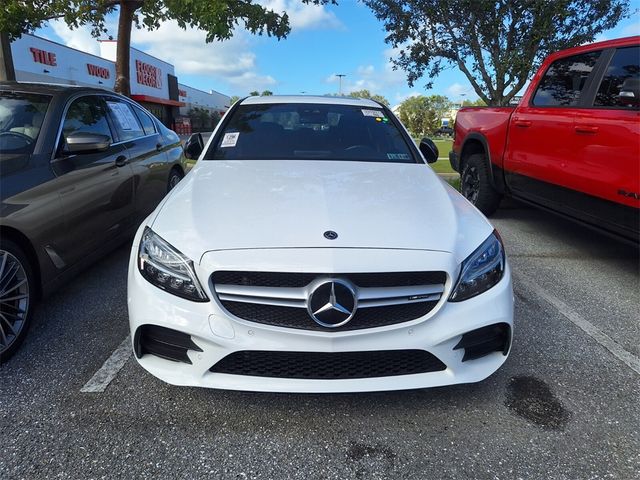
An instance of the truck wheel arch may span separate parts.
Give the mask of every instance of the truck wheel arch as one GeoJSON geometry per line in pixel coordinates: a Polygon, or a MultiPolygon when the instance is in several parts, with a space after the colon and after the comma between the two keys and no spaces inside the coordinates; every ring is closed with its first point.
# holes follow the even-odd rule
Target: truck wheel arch
{"type": "Polygon", "coordinates": [[[472,154],[482,154],[485,159],[493,186],[498,192],[503,193],[505,192],[505,187],[504,178],[501,171],[496,172],[497,168],[496,169],[491,161],[489,146],[487,139],[481,134],[476,132],[472,132],[465,138],[461,148],[459,171],[461,172],[464,170],[465,162],[472,154]]]}

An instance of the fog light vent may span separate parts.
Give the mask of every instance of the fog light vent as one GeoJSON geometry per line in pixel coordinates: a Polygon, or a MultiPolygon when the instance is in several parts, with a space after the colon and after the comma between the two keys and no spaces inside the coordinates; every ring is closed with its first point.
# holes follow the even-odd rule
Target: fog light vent
{"type": "Polygon", "coordinates": [[[510,345],[510,326],[505,323],[499,323],[471,331],[464,334],[459,342],[454,348],[454,350],[463,349],[465,350],[462,362],[473,360],[487,355],[495,351],[502,352],[504,356],[508,353],[510,345]]]}
{"type": "Polygon", "coordinates": [[[171,329],[154,325],[143,325],[137,329],[134,339],[134,348],[136,356],[140,358],[146,354],[154,355],[169,360],[191,364],[192,363],[187,354],[188,350],[202,352],[203,350],[195,344],[188,334],[171,329]]]}

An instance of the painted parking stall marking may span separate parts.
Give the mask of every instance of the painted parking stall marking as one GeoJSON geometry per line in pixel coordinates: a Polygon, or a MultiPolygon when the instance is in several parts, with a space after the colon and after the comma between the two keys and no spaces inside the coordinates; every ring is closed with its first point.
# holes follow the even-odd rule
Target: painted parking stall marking
{"type": "Polygon", "coordinates": [[[105,362],[102,366],[85,385],[81,388],[80,392],[85,393],[100,393],[105,391],[108,386],[132,355],[131,340],[130,335],[128,335],[105,362]]]}
{"type": "Polygon", "coordinates": [[[583,331],[622,362],[637,373],[640,374],[640,358],[625,349],[594,325],[583,317],[561,300],[547,292],[539,285],[529,280],[524,279],[521,275],[514,275],[518,284],[533,292],[548,303],[555,307],[557,311],[583,331]]]}

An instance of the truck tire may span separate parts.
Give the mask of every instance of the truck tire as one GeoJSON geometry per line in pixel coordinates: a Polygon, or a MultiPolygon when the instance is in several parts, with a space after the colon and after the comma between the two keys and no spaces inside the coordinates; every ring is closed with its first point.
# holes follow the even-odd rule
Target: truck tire
{"type": "Polygon", "coordinates": [[[461,176],[461,193],[475,206],[484,214],[489,216],[496,211],[501,201],[502,195],[496,191],[492,184],[489,168],[483,154],[471,154],[465,162],[461,176]]]}
{"type": "Polygon", "coordinates": [[[1,239],[0,244],[0,365],[8,360],[15,352],[26,336],[31,320],[35,295],[35,278],[30,264],[25,254],[18,246],[8,239],[1,239]]]}

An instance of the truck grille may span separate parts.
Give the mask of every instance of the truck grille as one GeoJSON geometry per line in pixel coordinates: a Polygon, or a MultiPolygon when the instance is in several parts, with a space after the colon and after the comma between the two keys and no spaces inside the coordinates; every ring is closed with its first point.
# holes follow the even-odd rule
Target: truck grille
{"type": "Polygon", "coordinates": [[[421,350],[390,350],[388,351],[339,352],[331,353],[319,352],[238,351],[225,357],[210,368],[210,372],[238,375],[278,378],[307,379],[354,379],[383,377],[416,374],[446,370],[446,365],[431,353],[421,350]]]}
{"type": "Polygon", "coordinates": [[[345,331],[378,327],[411,321],[426,315],[437,305],[442,295],[446,278],[446,272],[409,272],[341,274],[219,271],[212,274],[212,282],[217,296],[221,304],[230,314],[242,319],[258,323],[289,328],[320,331],[345,331]],[[337,328],[329,328],[316,323],[307,310],[308,299],[315,285],[324,280],[339,280],[349,282],[353,287],[357,301],[357,310],[349,322],[337,328]]]}

